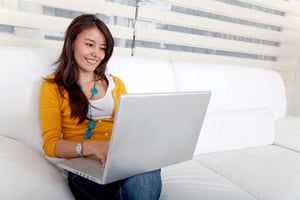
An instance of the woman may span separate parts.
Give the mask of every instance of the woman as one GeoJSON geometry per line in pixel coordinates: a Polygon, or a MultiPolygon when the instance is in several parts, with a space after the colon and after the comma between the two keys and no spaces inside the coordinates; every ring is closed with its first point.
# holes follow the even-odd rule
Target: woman
{"type": "MultiPolygon", "coordinates": [[[[113,52],[114,42],[112,35],[106,25],[94,15],[85,14],[77,17],[72,21],[67,30],[63,48],[61,54],[56,63],[58,66],[54,73],[50,75],[43,81],[40,92],[40,121],[41,125],[44,151],[49,157],[70,158],[82,156],[94,156],[100,160],[103,165],[105,165],[118,97],[120,94],[127,93],[123,83],[118,77],[108,74],[106,68],[108,62],[113,52]]],[[[156,170],[151,172],[131,177],[120,181],[105,185],[100,185],[69,172],[68,180],[70,188],[76,199],[141,199],[145,200],[150,199],[159,199],[161,188],[161,183],[160,170],[156,170]]]]}

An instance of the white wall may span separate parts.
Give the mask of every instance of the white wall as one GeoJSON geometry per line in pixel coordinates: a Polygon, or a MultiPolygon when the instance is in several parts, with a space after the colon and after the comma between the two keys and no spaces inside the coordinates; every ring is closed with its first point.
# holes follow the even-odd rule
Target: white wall
{"type": "MultiPolygon", "coordinates": [[[[295,73],[295,79],[293,91],[292,95],[291,102],[289,109],[289,113],[293,115],[299,116],[300,118],[300,59],[298,59],[298,67],[296,72],[295,73]]],[[[300,50],[299,51],[300,53],[300,50]]]]}

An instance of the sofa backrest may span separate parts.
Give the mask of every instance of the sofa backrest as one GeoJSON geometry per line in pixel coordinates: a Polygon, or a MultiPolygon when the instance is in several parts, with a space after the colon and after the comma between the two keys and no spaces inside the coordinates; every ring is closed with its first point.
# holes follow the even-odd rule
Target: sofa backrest
{"type": "Polygon", "coordinates": [[[54,69],[50,66],[56,58],[57,52],[49,50],[32,48],[4,47],[0,47],[0,60],[1,64],[0,83],[0,128],[0,135],[15,138],[28,144],[41,151],[41,133],[38,118],[38,108],[39,104],[38,100],[39,96],[39,89],[42,78],[54,69]]]}
{"type": "Polygon", "coordinates": [[[274,143],[275,133],[275,120],[283,117],[286,113],[286,97],[284,84],[279,74],[275,71],[244,66],[238,66],[218,65],[201,63],[173,62],[176,82],[178,91],[197,90],[208,90],[212,91],[211,99],[206,117],[201,132],[195,152],[195,155],[200,154],[240,149],[268,145],[274,143]]]}
{"type": "MultiPolygon", "coordinates": [[[[284,85],[279,75],[274,71],[245,67],[218,65],[211,65],[199,63],[176,62],[172,63],[167,61],[132,57],[112,57],[108,67],[111,73],[120,77],[124,82],[129,93],[164,92],[202,90],[212,90],[212,95],[207,114],[202,129],[195,154],[229,150],[272,144],[274,139],[274,120],[284,116],[286,111],[286,103],[284,85]]],[[[0,47],[0,57],[2,70],[0,74],[0,95],[1,101],[0,108],[1,112],[0,117],[1,135],[15,138],[31,145],[41,151],[41,135],[38,118],[38,100],[40,83],[43,77],[53,71],[52,63],[57,59],[59,52],[53,49],[5,47],[0,47]]]]}
{"type": "Polygon", "coordinates": [[[273,113],[276,120],[282,117],[286,114],[286,97],[284,84],[278,72],[259,68],[243,66],[216,65],[212,64],[179,62],[174,62],[173,65],[175,73],[177,88],[178,91],[194,90],[212,90],[212,95],[209,107],[209,112],[232,111],[266,108],[270,109],[273,113]]]}
{"type": "Polygon", "coordinates": [[[174,71],[170,62],[162,60],[158,60],[150,59],[135,57],[117,56],[119,57],[112,57],[108,65],[108,68],[111,74],[117,75],[119,77],[123,80],[126,86],[128,93],[142,93],[149,92],[147,93],[156,92],[171,92],[176,91],[176,86],[174,74],[174,71]]]}

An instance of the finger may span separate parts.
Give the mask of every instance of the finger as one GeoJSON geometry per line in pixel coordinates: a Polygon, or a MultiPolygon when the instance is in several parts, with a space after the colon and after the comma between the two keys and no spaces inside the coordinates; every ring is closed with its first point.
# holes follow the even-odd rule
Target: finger
{"type": "Polygon", "coordinates": [[[105,164],[105,159],[101,158],[100,157],[100,162],[103,167],[105,164]]]}

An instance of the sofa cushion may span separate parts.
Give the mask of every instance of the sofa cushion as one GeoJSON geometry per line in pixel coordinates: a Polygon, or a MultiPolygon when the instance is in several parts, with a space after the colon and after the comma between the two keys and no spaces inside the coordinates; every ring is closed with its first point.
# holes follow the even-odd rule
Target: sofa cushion
{"type": "Polygon", "coordinates": [[[162,181],[163,185],[160,200],[221,200],[254,200],[254,198],[238,186],[227,180],[223,177],[209,169],[198,163],[192,160],[184,162],[170,166],[162,169],[162,181]]]}
{"type": "Polygon", "coordinates": [[[212,90],[212,95],[208,111],[225,111],[251,109],[255,109],[264,107],[268,107],[274,114],[275,119],[283,117],[286,112],[286,99],[285,88],[282,80],[280,74],[275,71],[251,67],[241,66],[235,66],[199,63],[177,62],[173,62],[177,86],[178,91],[195,90],[212,90]]]}
{"type": "Polygon", "coordinates": [[[174,76],[174,72],[169,62],[161,60],[156,60],[143,58],[115,56],[110,61],[108,65],[109,70],[112,74],[116,75],[121,78],[124,82],[128,92],[131,93],[159,92],[172,92],[176,90],[176,88],[174,76]]]}
{"type": "Polygon", "coordinates": [[[245,191],[252,195],[255,199],[266,200],[300,200],[300,195],[299,191],[300,183],[300,177],[299,179],[300,171],[300,156],[297,152],[273,145],[263,147],[253,148],[236,151],[230,151],[204,155],[200,155],[194,158],[195,161],[205,166],[235,184],[240,186],[245,191]]]}
{"type": "Polygon", "coordinates": [[[41,133],[39,125],[38,107],[39,103],[38,100],[40,83],[43,77],[44,76],[52,71],[51,63],[56,59],[56,54],[54,50],[52,51],[45,49],[28,48],[6,47],[0,47],[0,54],[1,66],[6,69],[0,72],[0,97],[1,101],[0,108],[1,112],[0,117],[0,123],[1,127],[0,134],[17,139],[33,146],[41,151],[41,133]]]}
{"type": "Polygon", "coordinates": [[[6,199],[12,200],[27,199],[43,199],[47,200],[60,199],[68,200],[73,198],[66,181],[52,164],[48,160],[44,158],[42,154],[35,150],[31,147],[19,141],[4,136],[0,136],[0,158],[1,162],[0,167],[0,175],[1,179],[0,184],[0,197],[6,199]]]}
{"type": "Polygon", "coordinates": [[[276,120],[276,134],[274,143],[277,145],[284,146],[282,147],[288,148],[295,151],[300,152],[300,118],[298,117],[293,116],[289,115],[290,116],[285,116],[285,117],[278,120],[276,120]]]}
{"type": "Polygon", "coordinates": [[[253,147],[267,145],[269,145],[273,143],[275,135],[275,124],[272,113],[269,109],[265,108],[266,109],[258,109],[244,110],[234,111],[212,112],[208,112],[205,118],[195,151],[195,155],[199,154],[232,150],[253,147]]]}

